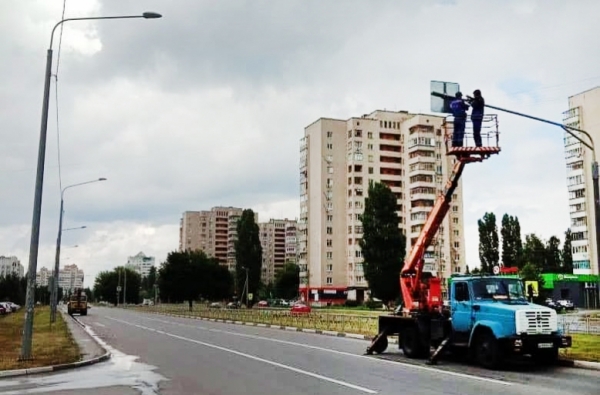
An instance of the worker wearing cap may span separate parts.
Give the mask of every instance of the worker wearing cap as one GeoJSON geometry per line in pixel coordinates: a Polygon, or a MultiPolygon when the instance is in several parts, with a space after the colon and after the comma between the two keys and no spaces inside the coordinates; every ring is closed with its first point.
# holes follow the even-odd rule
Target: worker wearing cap
{"type": "Polygon", "coordinates": [[[452,147],[462,147],[463,143],[467,113],[469,106],[462,98],[462,93],[458,91],[455,95],[455,99],[450,104],[450,108],[454,117],[454,130],[453,134],[452,147]]]}
{"type": "Polygon", "coordinates": [[[473,135],[476,147],[482,147],[481,131],[482,121],[483,119],[485,102],[480,90],[476,90],[473,92],[474,98],[468,97],[469,103],[472,107],[471,118],[473,126],[473,135]]]}

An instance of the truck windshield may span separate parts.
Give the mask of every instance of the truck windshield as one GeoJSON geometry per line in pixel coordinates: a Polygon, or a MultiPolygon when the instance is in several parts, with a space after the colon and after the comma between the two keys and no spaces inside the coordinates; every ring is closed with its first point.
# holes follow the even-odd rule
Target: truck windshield
{"type": "Polygon", "coordinates": [[[526,300],[523,287],[521,281],[516,279],[499,278],[495,279],[483,279],[474,281],[473,286],[474,296],[476,300],[486,299],[507,300],[517,300],[522,301],[526,300]]]}

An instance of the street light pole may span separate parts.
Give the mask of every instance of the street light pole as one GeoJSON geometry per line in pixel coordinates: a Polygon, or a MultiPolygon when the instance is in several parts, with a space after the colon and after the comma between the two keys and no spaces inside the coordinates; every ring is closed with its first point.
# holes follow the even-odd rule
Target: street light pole
{"type": "MultiPolygon", "coordinates": [[[[67,189],[92,183],[106,181],[106,178],[97,178],[99,179],[79,183],[70,185],[62,189],[61,193],[60,210],[58,235],[56,245],[54,274],[58,277],[60,266],[60,253],[63,229],[62,230],[64,211],[64,194],[67,189]]],[[[51,291],[51,300],[50,305],[51,309],[50,314],[50,323],[54,323],[56,319],[58,288],[58,281],[54,281],[51,291]]],[[[69,229],[67,230],[80,229],[84,229],[85,227],[69,229]]]]}
{"type": "Polygon", "coordinates": [[[31,232],[26,299],[26,312],[23,330],[22,342],[20,360],[27,360],[31,359],[31,352],[33,328],[35,289],[39,243],[41,213],[46,146],[49,100],[53,53],[52,48],[54,33],[57,27],[67,21],[113,19],[121,19],[140,18],[151,19],[160,18],[161,14],[150,12],[146,12],[141,15],[127,16],[72,18],[64,19],[58,22],[52,29],[49,48],[47,52],[41,125],[40,131],[34,200],[33,214],[31,232]]]}

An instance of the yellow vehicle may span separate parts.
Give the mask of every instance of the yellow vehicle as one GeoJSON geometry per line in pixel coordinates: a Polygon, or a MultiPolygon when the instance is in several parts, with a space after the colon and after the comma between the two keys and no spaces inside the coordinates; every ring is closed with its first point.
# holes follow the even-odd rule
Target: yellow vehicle
{"type": "Polygon", "coordinates": [[[73,315],[73,314],[77,313],[83,316],[87,315],[88,306],[87,303],[87,297],[85,293],[83,293],[81,289],[77,289],[73,295],[71,295],[70,299],[67,305],[67,311],[69,315],[73,315]]]}

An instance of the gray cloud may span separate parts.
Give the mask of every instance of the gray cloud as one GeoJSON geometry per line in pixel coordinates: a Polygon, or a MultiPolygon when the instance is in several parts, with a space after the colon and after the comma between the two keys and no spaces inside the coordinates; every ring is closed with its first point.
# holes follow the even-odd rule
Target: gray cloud
{"type": "MultiPolygon", "coordinates": [[[[555,1],[464,1],[412,2],[232,1],[76,1],[67,0],[67,16],[120,15],[152,10],[165,14],[163,20],[109,21],[65,25],[59,80],[63,186],[104,176],[110,181],[68,191],[66,222],[89,225],[89,230],[69,234],[70,242],[82,245],[70,254],[95,271],[121,262],[141,250],[163,256],[177,245],[177,230],[180,213],[221,204],[261,208],[270,215],[297,217],[298,171],[298,142],[304,127],[321,116],[346,118],[385,108],[429,112],[429,79],[459,81],[465,91],[480,87],[490,103],[558,120],[567,103],[567,96],[599,83],[598,60],[599,29],[595,19],[600,10],[596,2],[580,2],[576,5],[555,1]]],[[[0,4],[0,35],[11,38],[0,43],[0,76],[0,226],[0,253],[16,253],[26,262],[33,193],[45,55],[51,26],[59,19],[62,1],[39,2],[24,1],[0,4]]],[[[476,220],[489,210],[520,215],[523,228],[543,235],[560,234],[569,225],[561,131],[501,113],[503,154],[483,164],[470,166],[464,176],[468,261],[477,260],[476,220]]],[[[52,245],[56,236],[59,196],[54,98],[49,130],[40,262],[52,262],[52,245]]]]}

